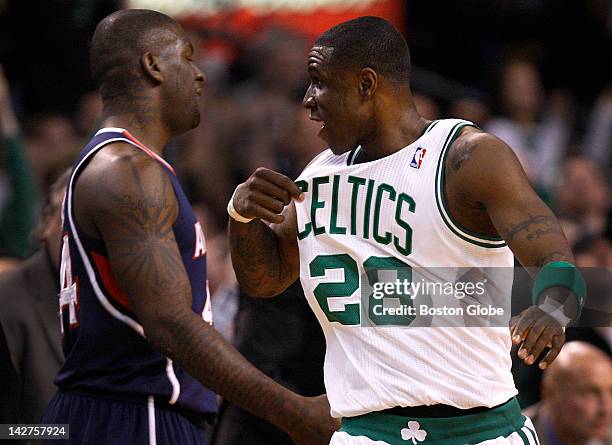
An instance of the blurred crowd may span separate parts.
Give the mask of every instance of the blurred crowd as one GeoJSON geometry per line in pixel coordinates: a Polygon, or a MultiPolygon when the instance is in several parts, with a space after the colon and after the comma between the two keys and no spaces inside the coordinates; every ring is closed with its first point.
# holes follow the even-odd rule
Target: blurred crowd
{"type": "MultiPolygon", "coordinates": [[[[209,238],[222,237],[226,221],[225,206],[235,186],[261,165],[294,177],[324,146],[317,137],[318,125],[310,120],[300,103],[307,84],[305,61],[310,42],[287,29],[267,29],[247,43],[238,57],[231,57],[213,46],[207,46],[208,36],[193,28],[190,33],[200,51],[197,55],[199,64],[206,74],[206,86],[201,100],[202,119],[199,127],[173,142],[166,155],[179,174],[192,201],[200,212],[209,238]]],[[[421,114],[428,119],[451,117],[468,119],[502,139],[514,149],[534,187],[561,219],[567,237],[576,250],[581,265],[612,266],[610,170],[612,166],[612,84],[605,85],[588,108],[575,106],[570,92],[545,90],[536,62],[527,58],[512,58],[501,66],[497,91],[480,92],[465,88],[464,95],[442,100],[415,87],[416,102],[421,114]]],[[[2,139],[0,186],[0,255],[11,258],[24,258],[34,247],[28,236],[41,201],[53,180],[67,167],[96,127],[102,105],[94,91],[81,95],[73,113],[43,112],[15,117],[10,87],[4,75],[0,73],[0,128],[2,139]]],[[[419,68],[416,60],[415,76],[417,80],[430,78],[436,74],[419,68]]],[[[213,288],[227,279],[213,277],[213,288]]],[[[228,267],[218,267],[220,275],[228,274],[228,267]]],[[[451,81],[442,77],[440,84],[444,87],[451,81]]]]}
{"type": "MultiPolygon", "coordinates": [[[[265,166],[294,178],[318,152],[325,148],[317,136],[319,126],[310,120],[301,103],[308,81],[305,65],[311,42],[296,32],[285,29],[265,29],[247,40],[237,41],[229,36],[231,50],[196,25],[187,29],[197,50],[196,61],[206,74],[206,85],[201,100],[202,119],[199,127],[172,142],[165,156],[176,170],[205,230],[207,241],[208,278],[217,328],[231,341],[256,355],[272,354],[268,360],[281,367],[313,348],[301,343],[281,358],[262,345],[268,340],[262,339],[260,349],[244,342],[255,341],[242,331],[247,311],[261,310],[245,306],[232,271],[226,234],[226,205],[235,187],[258,167],[265,166]]],[[[601,84],[597,93],[585,103],[583,96],[578,101],[571,90],[552,90],[545,86],[537,59],[525,53],[502,59],[495,88],[468,86],[414,60],[413,85],[419,112],[429,120],[452,117],[468,119],[502,139],[514,149],[535,189],[555,211],[572,246],[579,266],[612,268],[612,197],[610,179],[612,168],[612,83],[601,84]]],[[[101,102],[94,90],[81,94],[72,110],[58,112],[56,107],[30,114],[0,69],[0,262],[0,270],[5,274],[21,265],[45,240],[34,228],[41,215],[45,197],[96,129],[101,109],[101,102]]],[[[609,327],[596,333],[606,345],[608,358],[612,341],[609,327]]],[[[303,305],[299,297],[300,289],[292,289],[285,303],[303,305]]],[[[316,383],[301,392],[322,392],[320,371],[316,383]]],[[[320,363],[322,356],[320,332],[316,354],[320,363]]]]}
{"type": "MultiPolygon", "coordinates": [[[[167,156],[178,172],[192,201],[201,211],[209,237],[221,236],[226,222],[225,206],[235,186],[260,165],[294,176],[324,147],[317,137],[318,125],[310,120],[300,103],[307,84],[305,61],[310,42],[285,29],[269,29],[257,36],[242,50],[241,59],[233,60],[214,47],[207,48],[207,38],[195,29],[189,33],[201,50],[198,62],[206,74],[206,87],[201,100],[202,118],[200,126],[174,142],[167,156]]],[[[506,61],[500,70],[499,89],[484,95],[471,91],[450,101],[442,101],[415,88],[416,103],[421,114],[428,119],[451,117],[468,119],[502,139],[514,149],[534,187],[561,219],[565,233],[584,265],[612,266],[610,176],[612,165],[612,84],[605,86],[588,109],[574,106],[570,93],[545,90],[536,63],[526,58],[515,58],[506,61]],[[485,97],[497,97],[491,104],[485,97]]],[[[53,180],[71,163],[79,149],[96,128],[101,108],[100,100],[94,91],[82,95],[73,114],[50,112],[16,116],[9,83],[0,72],[0,128],[2,143],[0,179],[1,256],[20,259],[30,254],[35,244],[28,237],[41,201],[53,180]]],[[[417,78],[431,77],[433,73],[420,71],[417,64],[417,78]]]]}

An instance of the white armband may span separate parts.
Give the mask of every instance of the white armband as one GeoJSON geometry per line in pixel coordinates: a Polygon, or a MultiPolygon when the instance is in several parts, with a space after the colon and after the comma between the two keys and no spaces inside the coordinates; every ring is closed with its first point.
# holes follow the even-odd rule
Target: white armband
{"type": "Polygon", "coordinates": [[[236,189],[232,195],[232,196],[229,201],[227,207],[227,211],[230,217],[235,220],[241,223],[248,223],[256,218],[247,218],[239,214],[235,209],[233,205],[233,200],[237,189],[236,189]]]}

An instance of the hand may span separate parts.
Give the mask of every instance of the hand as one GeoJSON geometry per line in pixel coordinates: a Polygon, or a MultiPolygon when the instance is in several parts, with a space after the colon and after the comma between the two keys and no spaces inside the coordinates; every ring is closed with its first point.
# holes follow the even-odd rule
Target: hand
{"type": "Polygon", "coordinates": [[[539,369],[545,369],[552,363],[559,353],[565,341],[564,327],[554,318],[537,306],[531,306],[510,320],[510,327],[513,345],[521,345],[518,351],[518,357],[523,360],[525,364],[531,365],[535,362],[546,347],[551,348],[541,361],[539,365],[539,369]]]}
{"type": "Polygon", "coordinates": [[[300,397],[296,420],[287,431],[290,436],[296,445],[328,445],[333,434],[336,430],[340,428],[340,420],[330,416],[330,406],[326,395],[322,395],[317,397],[300,397]]]}
{"type": "Polygon", "coordinates": [[[241,215],[246,218],[259,218],[269,222],[278,224],[284,221],[283,210],[291,201],[292,198],[299,200],[303,200],[303,194],[297,185],[289,178],[277,172],[264,168],[258,168],[246,181],[238,186],[233,197],[233,205],[235,210],[241,215]]]}

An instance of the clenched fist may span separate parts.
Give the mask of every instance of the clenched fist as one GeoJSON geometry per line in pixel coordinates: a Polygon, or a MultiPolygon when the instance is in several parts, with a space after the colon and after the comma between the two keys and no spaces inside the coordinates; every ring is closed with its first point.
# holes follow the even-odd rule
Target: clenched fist
{"type": "Polygon", "coordinates": [[[299,201],[303,200],[303,194],[295,182],[286,176],[274,171],[264,168],[258,168],[246,181],[238,186],[233,196],[233,207],[243,218],[258,218],[268,222],[278,224],[284,221],[284,217],[282,214],[284,208],[294,199],[299,201]]]}

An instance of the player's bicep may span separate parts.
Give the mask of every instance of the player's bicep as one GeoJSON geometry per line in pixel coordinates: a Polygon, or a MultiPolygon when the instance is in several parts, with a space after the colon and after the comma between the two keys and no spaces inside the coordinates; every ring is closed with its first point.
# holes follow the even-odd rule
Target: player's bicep
{"type": "Polygon", "coordinates": [[[548,206],[541,200],[533,189],[516,155],[506,144],[491,135],[481,134],[473,136],[475,147],[469,160],[465,165],[464,173],[467,179],[462,182],[465,195],[484,206],[491,221],[498,232],[508,244],[521,263],[526,266],[539,266],[548,261],[571,257],[567,242],[557,219],[548,206]]]}
{"type": "Polygon", "coordinates": [[[105,245],[113,273],[120,287],[126,294],[133,310],[146,328],[146,322],[181,303],[190,304],[190,285],[172,229],[178,213],[178,204],[170,181],[163,169],[153,160],[134,157],[115,162],[112,174],[101,178],[99,183],[100,193],[95,201],[96,211],[96,225],[105,245]]]}

